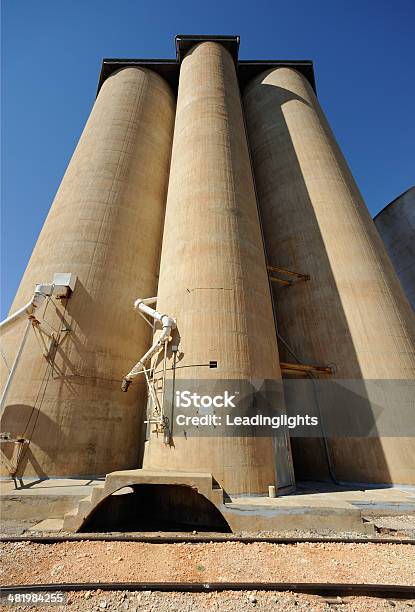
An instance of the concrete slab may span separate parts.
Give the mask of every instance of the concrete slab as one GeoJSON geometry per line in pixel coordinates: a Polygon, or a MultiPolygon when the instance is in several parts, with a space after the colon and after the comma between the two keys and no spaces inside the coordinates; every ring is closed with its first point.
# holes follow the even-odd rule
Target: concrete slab
{"type": "Polygon", "coordinates": [[[293,495],[285,498],[247,497],[242,498],[238,497],[233,497],[231,503],[226,504],[230,506],[245,506],[266,508],[270,509],[277,508],[281,509],[298,508],[328,508],[348,510],[356,509],[353,505],[345,501],[333,499],[328,496],[320,496],[316,498],[305,496],[298,496],[293,495]]]}
{"type": "Polygon", "coordinates": [[[238,529],[267,531],[284,530],[306,530],[325,529],[360,533],[362,534],[373,533],[373,525],[363,522],[360,509],[343,499],[339,499],[329,493],[307,494],[294,494],[283,497],[272,498],[258,497],[233,497],[230,503],[226,503],[224,515],[230,524],[238,525],[238,529]]]}
{"type": "Polygon", "coordinates": [[[409,514],[415,514],[415,487],[405,486],[397,487],[399,486],[384,487],[365,485],[350,485],[350,487],[331,484],[315,483],[310,482],[306,483],[300,483],[297,490],[299,494],[296,497],[303,500],[307,499],[311,505],[311,499],[316,499],[320,500],[329,499],[335,503],[342,501],[348,503],[361,510],[363,515],[367,517],[409,514]]]}
{"type": "Polygon", "coordinates": [[[66,514],[63,527],[65,531],[80,531],[87,522],[89,518],[103,501],[122,487],[146,484],[172,484],[191,487],[215,505],[227,522],[232,531],[270,531],[327,529],[365,534],[374,532],[374,526],[363,521],[360,509],[345,500],[332,497],[328,493],[281,496],[277,498],[258,496],[249,497],[241,496],[224,499],[223,491],[214,481],[210,473],[192,473],[176,471],[141,469],[116,472],[107,475],[105,484],[96,487],[89,497],[83,499],[76,510],[66,514]]]}
{"type": "Polygon", "coordinates": [[[17,481],[9,479],[0,479],[0,496],[9,495],[37,495],[44,493],[51,495],[80,495],[85,496],[90,490],[94,486],[105,480],[105,478],[97,479],[74,479],[70,478],[64,479],[34,479],[24,478],[17,481]]]}
{"type": "Polygon", "coordinates": [[[29,528],[27,531],[36,533],[37,532],[58,532],[62,530],[64,519],[46,519],[29,528]]]}
{"type": "Polygon", "coordinates": [[[93,488],[104,480],[55,479],[40,480],[26,479],[16,482],[9,479],[0,481],[0,509],[2,521],[12,520],[19,521],[38,521],[53,518],[62,519],[64,515],[77,507],[81,499],[90,494],[93,488]]]}
{"type": "Polygon", "coordinates": [[[91,510],[107,496],[117,494],[130,484],[180,484],[190,486],[209,499],[219,509],[234,531],[266,531],[320,529],[366,533],[374,527],[364,522],[362,517],[373,519],[373,517],[405,515],[415,517],[415,488],[405,487],[366,488],[362,489],[341,487],[334,485],[318,483],[300,483],[295,493],[275,498],[235,496],[224,501],[223,492],[214,482],[210,474],[155,470],[129,470],[111,473],[106,480],[53,479],[37,481],[26,480],[16,486],[11,480],[0,482],[1,521],[13,520],[36,521],[30,531],[53,531],[61,528],[64,515],[70,515],[69,523],[76,530],[91,510]]]}
{"type": "Polygon", "coordinates": [[[351,506],[346,509],[334,505],[330,507],[301,505],[296,505],[282,507],[277,504],[271,505],[256,505],[232,503],[226,505],[223,511],[223,515],[231,526],[233,531],[265,531],[269,532],[282,531],[305,531],[326,530],[357,533],[358,534],[374,534],[374,528],[372,524],[363,521],[360,510],[351,506]]]}

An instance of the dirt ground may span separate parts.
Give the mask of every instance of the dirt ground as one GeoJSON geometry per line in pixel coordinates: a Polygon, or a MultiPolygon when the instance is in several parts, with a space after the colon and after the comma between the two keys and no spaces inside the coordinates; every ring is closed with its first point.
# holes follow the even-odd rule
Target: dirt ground
{"type": "Polygon", "coordinates": [[[305,611],[310,612],[367,612],[390,611],[409,612],[415,609],[415,600],[402,602],[397,600],[384,600],[367,597],[330,598],[326,599],[316,596],[301,594],[257,591],[209,593],[205,594],[152,592],[148,591],[138,592],[125,592],[115,591],[109,592],[94,591],[69,593],[66,606],[47,607],[43,606],[30,607],[16,606],[4,608],[8,612],[12,610],[23,612],[30,610],[41,612],[108,612],[113,610],[123,612],[265,612],[305,611]]]}
{"type": "MultiPolygon", "coordinates": [[[[205,544],[150,544],[135,542],[97,542],[84,541],[46,544],[22,542],[1,544],[1,579],[2,585],[57,582],[142,581],[160,582],[171,581],[220,582],[225,581],[305,582],[340,582],[398,584],[415,585],[415,546],[394,544],[365,544],[300,543],[287,545],[264,543],[245,544],[228,542],[205,544]]],[[[145,592],[141,593],[92,592],[70,593],[68,604],[71,610],[128,610],[161,612],[211,610],[227,611],[252,610],[327,610],[333,605],[337,611],[368,610],[415,609],[415,602],[386,601],[374,598],[349,598],[328,603],[320,597],[299,594],[246,591],[202,594],[145,592]]],[[[42,605],[32,609],[41,610],[42,605]]]]}
{"type": "Polygon", "coordinates": [[[204,544],[183,543],[171,544],[152,544],[136,542],[97,542],[84,541],[43,544],[22,542],[1,544],[2,564],[0,577],[2,584],[47,582],[152,581],[190,581],[217,582],[221,581],[330,582],[359,582],[405,584],[415,585],[415,546],[399,544],[365,544],[301,543],[284,545],[267,543],[246,544],[235,542],[204,544]]]}

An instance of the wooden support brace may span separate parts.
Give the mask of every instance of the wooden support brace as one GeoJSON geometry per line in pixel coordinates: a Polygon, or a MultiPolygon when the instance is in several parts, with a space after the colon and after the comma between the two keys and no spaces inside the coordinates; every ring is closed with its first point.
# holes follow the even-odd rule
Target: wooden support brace
{"type": "Polygon", "coordinates": [[[292,285],[293,283],[292,281],[284,280],[270,275],[269,278],[269,279],[271,282],[275,282],[279,284],[286,285],[284,286],[292,285]]]}
{"type": "MultiPolygon", "coordinates": [[[[285,275],[292,276],[296,278],[296,281],[292,281],[292,282],[301,281],[305,281],[310,279],[310,276],[306,274],[293,271],[280,267],[278,267],[267,265],[267,270],[270,272],[276,272],[285,275]]],[[[287,284],[291,284],[293,283],[289,283],[287,284]]]]}
{"type": "Polygon", "coordinates": [[[321,366],[306,364],[296,364],[284,362],[280,362],[281,371],[287,371],[296,372],[294,371],[303,372],[319,372],[329,374],[333,374],[333,369],[328,366],[321,366]]]}

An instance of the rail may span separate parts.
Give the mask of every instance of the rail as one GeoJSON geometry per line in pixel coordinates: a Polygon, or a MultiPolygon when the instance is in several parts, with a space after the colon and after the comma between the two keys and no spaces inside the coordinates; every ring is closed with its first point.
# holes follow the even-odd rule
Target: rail
{"type": "Polygon", "coordinates": [[[39,592],[56,592],[93,591],[97,590],[104,591],[144,591],[201,593],[206,592],[239,591],[261,591],[290,592],[328,596],[363,596],[388,598],[411,599],[415,597],[415,585],[357,583],[326,583],[308,582],[304,583],[292,582],[227,582],[102,582],[48,583],[7,585],[0,588],[0,593],[3,599],[9,595],[39,592]]]}

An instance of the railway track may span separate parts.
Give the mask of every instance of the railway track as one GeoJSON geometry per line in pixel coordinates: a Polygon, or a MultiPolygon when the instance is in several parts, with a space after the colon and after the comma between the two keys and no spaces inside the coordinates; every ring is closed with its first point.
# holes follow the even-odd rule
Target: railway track
{"type": "Polygon", "coordinates": [[[231,591],[263,591],[288,592],[325,596],[367,596],[380,598],[409,599],[415,598],[415,586],[390,584],[340,583],[323,583],[309,582],[303,583],[291,582],[157,582],[78,582],[74,583],[47,583],[11,585],[0,587],[0,593],[3,599],[10,595],[45,592],[108,591],[134,591],[201,593],[231,591]]]}
{"type": "Polygon", "coordinates": [[[98,541],[109,542],[133,542],[161,544],[188,543],[207,543],[236,542],[249,544],[258,542],[280,544],[313,543],[334,543],[357,544],[365,543],[378,544],[415,544],[415,538],[390,538],[368,537],[345,538],[337,537],[277,537],[255,536],[227,536],[209,535],[205,536],[197,535],[166,535],[116,534],[79,533],[70,535],[20,535],[16,536],[0,535],[0,543],[31,542],[35,543],[52,544],[63,542],[98,541]]]}
{"type": "MultiPolygon", "coordinates": [[[[100,591],[121,591],[130,592],[139,591],[189,593],[201,593],[233,591],[287,592],[319,596],[323,598],[350,597],[370,597],[382,599],[415,600],[415,586],[402,584],[311,582],[211,582],[207,581],[199,582],[192,581],[182,582],[149,582],[145,581],[133,582],[64,582],[6,585],[0,588],[1,601],[11,595],[22,595],[30,593],[100,591]]],[[[38,535],[0,536],[0,542],[5,543],[27,542],[47,545],[68,542],[136,542],[148,544],[173,544],[177,543],[200,544],[235,542],[249,544],[258,542],[263,543],[294,545],[299,543],[372,544],[415,544],[415,539],[405,538],[392,538],[356,537],[352,538],[336,537],[282,537],[248,536],[209,534],[204,535],[194,534],[173,535],[164,533],[145,535],[141,534],[99,533],[80,533],[68,535],[38,535]]]]}

